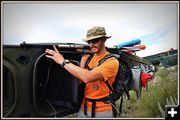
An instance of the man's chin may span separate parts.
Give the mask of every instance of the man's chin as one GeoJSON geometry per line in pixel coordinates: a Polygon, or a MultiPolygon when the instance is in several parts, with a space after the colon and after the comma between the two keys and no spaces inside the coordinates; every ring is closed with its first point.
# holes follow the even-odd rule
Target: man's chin
{"type": "Polygon", "coordinates": [[[94,53],[98,52],[97,51],[97,49],[95,48],[91,48],[91,51],[94,53]]]}
{"type": "Polygon", "coordinates": [[[99,51],[92,49],[93,54],[94,53],[97,53],[99,51]]]}

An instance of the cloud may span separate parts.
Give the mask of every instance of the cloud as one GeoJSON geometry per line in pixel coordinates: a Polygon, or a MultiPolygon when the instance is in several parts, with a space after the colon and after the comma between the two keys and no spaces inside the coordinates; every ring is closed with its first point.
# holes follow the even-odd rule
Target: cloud
{"type": "Polygon", "coordinates": [[[3,17],[4,25],[3,34],[4,38],[3,43],[6,44],[18,44],[24,41],[31,43],[36,42],[36,43],[49,42],[67,42],[84,43],[81,39],[86,37],[86,32],[90,27],[98,25],[106,28],[107,35],[112,36],[107,42],[106,45],[110,47],[120,43],[135,39],[141,39],[143,44],[149,46],[146,50],[138,52],[138,54],[146,55],[167,49],[170,47],[179,47],[176,45],[177,41],[177,4],[155,4],[151,3],[143,4],[144,3],[136,4],[112,4],[70,4],[20,4],[8,4],[4,5],[3,17]],[[163,44],[164,48],[161,47],[163,44]],[[170,45],[166,44],[170,43],[170,45]]]}

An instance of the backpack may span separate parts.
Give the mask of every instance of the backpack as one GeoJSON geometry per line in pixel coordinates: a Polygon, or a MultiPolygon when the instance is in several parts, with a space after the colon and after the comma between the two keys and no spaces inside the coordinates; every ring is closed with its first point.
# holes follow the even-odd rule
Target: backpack
{"type": "Polygon", "coordinates": [[[137,98],[138,100],[141,95],[142,89],[143,87],[146,88],[146,92],[148,89],[148,83],[151,79],[152,80],[154,72],[155,72],[155,68],[154,65],[150,64],[141,64],[137,66],[133,66],[131,69],[132,73],[132,81],[131,90],[135,91],[137,96],[137,98]]]}
{"type": "MultiPolygon", "coordinates": [[[[104,98],[100,99],[86,99],[89,101],[93,102],[95,104],[94,102],[101,101],[106,102],[104,103],[110,102],[112,106],[114,115],[115,118],[117,114],[117,111],[115,107],[115,102],[121,98],[121,101],[119,109],[121,115],[123,97],[122,97],[125,93],[127,96],[129,100],[130,98],[129,92],[131,89],[132,74],[130,66],[127,61],[127,59],[117,54],[109,54],[107,55],[98,62],[100,63],[96,66],[99,66],[105,62],[108,59],[112,57],[116,58],[119,62],[118,72],[117,73],[114,81],[111,87],[107,79],[105,82],[111,92],[109,95],[104,98]]],[[[93,56],[90,56],[85,65],[88,69],[88,65],[91,60],[93,56]]],[[[92,107],[92,117],[95,117],[95,108],[93,108],[94,104],[92,107]]]]}

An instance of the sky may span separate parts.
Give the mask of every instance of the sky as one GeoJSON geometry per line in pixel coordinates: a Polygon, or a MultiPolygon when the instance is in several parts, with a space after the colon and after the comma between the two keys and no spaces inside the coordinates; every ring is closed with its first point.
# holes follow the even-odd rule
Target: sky
{"type": "Polygon", "coordinates": [[[107,35],[112,37],[106,41],[106,47],[112,47],[118,44],[136,39],[140,39],[142,45],[146,45],[146,49],[137,52],[136,54],[141,57],[143,57],[155,54],[162,52],[167,51],[172,48],[177,50],[179,39],[179,22],[178,24],[179,17],[178,2],[159,2],[122,2],[118,1],[114,2],[106,1],[97,2],[93,1],[89,2],[81,2],[75,1],[77,2],[7,2],[1,3],[2,16],[1,20],[3,21],[1,36],[2,34],[1,40],[3,44],[9,44],[18,45],[24,41],[27,43],[73,43],[88,44],[81,40],[86,37],[86,33],[88,29],[94,26],[101,26],[105,27],[107,35]]]}

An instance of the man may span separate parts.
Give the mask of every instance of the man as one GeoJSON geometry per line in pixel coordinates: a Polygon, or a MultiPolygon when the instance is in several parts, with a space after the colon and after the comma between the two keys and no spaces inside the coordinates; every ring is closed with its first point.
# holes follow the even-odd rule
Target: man
{"type": "Polygon", "coordinates": [[[74,76],[76,77],[83,82],[86,83],[86,87],[84,93],[84,98],[80,109],[78,115],[78,117],[101,117],[105,118],[109,117],[113,117],[112,107],[110,103],[105,103],[102,101],[93,102],[90,100],[95,100],[103,98],[109,95],[110,91],[105,83],[106,79],[110,83],[111,87],[114,80],[118,70],[119,63],[117,59],[112,57],[105,61],[102,65],[98,66],[99,61],[107,55],[110,53],[106,50],[105,45],[106,40],[110,38],[112,36],[106,36],[106,32],[104,27],[95,26],[87,31],[86,39],[82,39],[89,44],[91,49],[93,53],[93,56],[90,61],[87,67],[86,65],[85,65],[89,56],[89,55],[82,56],[81,62],[80,63],[80,67],[75,65],[64,59],[64,57],[59,52],[55,46],[53,46],[55,50],[46,49],[46,51],[44,51],[50,55],[46,55],[46,57],[53,59],[56,63],[61,65],[70,73],[74,76]]]}

